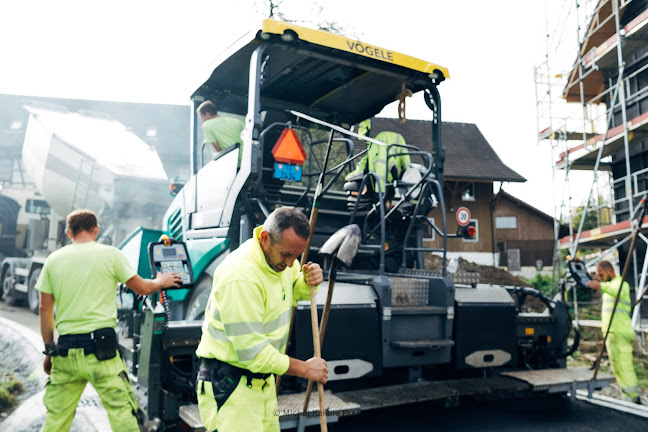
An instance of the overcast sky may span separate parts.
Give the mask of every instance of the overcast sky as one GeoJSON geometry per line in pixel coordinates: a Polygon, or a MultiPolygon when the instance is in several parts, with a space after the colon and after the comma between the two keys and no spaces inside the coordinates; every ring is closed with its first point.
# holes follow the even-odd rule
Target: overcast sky
{"type": "MultiPolygon", "coordinates": [[[[208,75],[208,65],[219,53],[246,30],[258,25],[263,16],[253,0],[233,1],[200,0],[168,1],[91,1],[0,0],[0,93],[21,94],[52,97],[181,104],[188,103],[189,96],[208,75]]],[[[551,153],[548,145],[537,145],[536,102],[533,67],[545,59],[546,9],[553,15],[559,13],[563,0],[438,1],[434,0],[401,0],[394,2],[323,0],[324,16],[352,28],[363,41],[449,67],[451,78],[440,85],[444,121],[475,123],[504,162],[528,180],[525,184],[505,184],[504,189],[549,214],[554,214],[552,186],[551,153]]],[[[408,101],[407,112],[409,118],[430,119],[420,95],[408,101]]],[[[307,19],[314,9],[298,10],[299,0],[284,0],[283,10],[288,14],[307,19]]],[[[576,29],[553,29],[568,39],[570,30],[576,40],[576,29]]],[[[396,106],[389,106],[381,115],[397,117],[396,106]]]]}

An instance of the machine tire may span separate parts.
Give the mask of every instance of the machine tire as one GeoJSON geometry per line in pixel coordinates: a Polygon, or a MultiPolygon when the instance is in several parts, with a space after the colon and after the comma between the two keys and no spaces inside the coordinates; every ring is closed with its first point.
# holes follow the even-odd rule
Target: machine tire
{"type": "Polygon", "coordinates": [[[11,281],[14,277],[12,270],[8,270],[4,277],[2,282],[3,288],[3,299],[7,305],[12,306],[18,306],[20,302],[20,298],[17,294],[14,288],[11,288],[11,281]]]}
{"type": "Polygon", "coordinates": [[[35,287],[36,283],[41,272],[41,268],[37,267],[31,274],[28,281],[28,287],[27,300],[28,306],[32,313],[38,315],[39,311],[40,295],[39,291],[35,287]]]}
{"type": "Polygon", "coordinates": [[[213,280],[211,276],[207,275],[203,275],[199,280],[195,287],[188,303],[187,304],[186,320],[202,320],[204,317],[204,313],[212,286],[213,280]]]}

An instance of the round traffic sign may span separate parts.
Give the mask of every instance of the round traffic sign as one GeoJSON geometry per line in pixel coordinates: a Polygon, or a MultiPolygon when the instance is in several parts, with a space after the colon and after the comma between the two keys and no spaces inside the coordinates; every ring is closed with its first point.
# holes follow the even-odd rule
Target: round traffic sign
{"type": "Polygon", "coordinates": [[[461,207],[457,210],[456,214],[456,218],[457,222],[460,226],[467,226],[469,223],[471,219],[471,215],[469,210],[465,207],[461,207]]]}

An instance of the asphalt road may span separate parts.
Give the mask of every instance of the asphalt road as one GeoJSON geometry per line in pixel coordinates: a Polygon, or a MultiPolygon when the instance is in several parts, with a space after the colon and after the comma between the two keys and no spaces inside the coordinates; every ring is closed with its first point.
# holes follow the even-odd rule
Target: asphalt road
{"type": "MultiPolygon", "coordinates": [[[[640,431],[648,430],[648,419],[634,416],[576,400],[555,399],[536,401],[512,401],[466,402],[455,408],[446,408],[437,403],[427,403],[396,407],[375,411],[368,411],[356,416],[341,418],[339,422],[329,425],[330,432],[360,432],[364,431],[379,432],[409,431],[413,432],[434,431],[472,432],[477,431],[496,431],[500,432],[515,431],[533,432],[558,431],[580,432],[625,430],[640,431]]],[[[0,301],[0,316],[21,324],[40,334],[38,317],[24,307],[10,307],[0,301]]],[[[311,432],[319,431],[319,426],[310,426],[306,431],[311,432]]]]}
{"type": "MultiPolygon", "coordinates": [[[[648,419],[610,410],[577,400],[551,401],[505,401],[474,403],[467,403],[455,408],[445,408],[432,403],[405,406],[364,413],[354,417],[342,418],[339,423],[329,425],[330,432],[395,431],[421,432],[425,431],[482,432],[521,432],[567,431],[573,432],[608,431],[622,430],[643,431],[648,430],[648,419]]],[[[315,432],[319,428],[309,427],[307,432],[315,432]]]]}
{"type": "Polygon", "coordinates": [[[0,316],[4,318],[9,319],[26,327],[36,332],[40,335],[40,329],[38,316],[30,312],[27,307],[21,306],[12,307],[0,300],[0,316]]]}

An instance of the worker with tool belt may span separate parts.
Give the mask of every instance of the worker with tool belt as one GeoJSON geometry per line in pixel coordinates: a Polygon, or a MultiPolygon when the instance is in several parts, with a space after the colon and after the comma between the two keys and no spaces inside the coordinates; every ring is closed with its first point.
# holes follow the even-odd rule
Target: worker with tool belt
{"type": "Polygon", "coordinates": [[[600,281],[589,281],[588,286],[592,289],[602,291],[602,307],[601,316],[603,333],[605,334],[609,326],[609,333],[606,343],[606,350],[618,384],[625,396],[634,402],[639,403],[638,380],[633,365],[633,345],[635,336],[631,322],[631,305],[629,284],[625,282],[621,285],[622,277],[616,275],[613,266],[607,261],[600,261],[597,266],[597,276],[600,281]],[[614,316],[611,316],[617,294],[621,286],[621,292],[614,316]]]}
{"type": "Polygon", "coordinates": [[[91,383],[100,397],[114,431],[140,431],[136,416],[138,405],[128,379],[124,362],[118,354],[115,330],[117,315],[115,300],[118,283],[125,283],[136,292],[143,295],[153,294],[162,288],[180,285],[182,279],[176,274],[159,274],[155,280],[143,279],[135,273],[122,253],[116,248],[95,242],[99,232],[96,215],[88,210],[76,210],[68,215],[66,232],[73,243],[51,254],[46,261],[36,285],[40,293],[40,325],[45,348],[44,370],[50,375],[43,401],[47,409],[46,420],[41,431],[66,431],[70,429],[78,402],[87,383],[91,383]],[[59,333],[58,343],[54,344],[54,327],[59,333]],[[53,313],[56,304],[56,319],[53,313]]]}
{"type": "Polygon", "coordinates": [[[300,266],[296,258],[307,248],[310,231],[309,221],[302,212],[293,207],[282,207],[273,211],[262,226],[255,229],[252,237],[227,257],[215,272],[212,290],[206,307],[201,340],[196,352],[201,362],[196,384],[198,402],[201,418],[207,431],[232,432],[280,431],[274,374],[293,375],[323,383],[327,382],[328,374],[326,362],[319,357],[303,361],[285,355],[292,307],[299,300],[310,298],[310,286],[318,286],[324,279],[319,264],[308,263],[300,266]]]}

